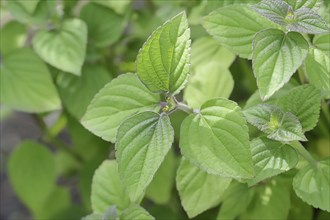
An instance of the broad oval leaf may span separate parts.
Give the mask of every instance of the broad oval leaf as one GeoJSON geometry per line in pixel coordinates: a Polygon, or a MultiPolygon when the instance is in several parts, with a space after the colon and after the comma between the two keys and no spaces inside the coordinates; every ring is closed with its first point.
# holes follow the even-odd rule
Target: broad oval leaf
{"type": "Polygon", "coordinates": [[[155,218],[148,213],[145,209],[140,206],[136,205],[133,205],[129,207],[122,212],[119,217],[120,220],[155,220],[155,218]]]}
{"type": "Polygon", "coordinates": [[[130,202],[129,198],[121,181],[118,172],[118,168],[116,160],[105,160],[94,173],[91,192],[91,201],[93,212],[98,213],[105,213],[108,208],[112,205],[115,205],[119,210],[123,210],[130,206],[130,202]]]}
{"type": "Polygon", "coordinates": [[[119,128],[118,131],[116,147],[116,156],[118,163],[118,168],[120,176],[127,189],[128,194],[132,201],[137,201],[151,181],[153,177],[163,161],[171,146],[174,139],[174,133],[169,118],[166,114],[159,114],[151,111],[147,111],[135,115],[129,118],[122,123],[119,128]]]}
{"type": "Polygon", "coordinates": [[[255,172],[256,176],[252,179],[247,181],[248,185],[253,185],[263,180],[287,171],[292,168],[297,164],[299,158],[297,152],[289,145],[276,141],[270,140],[264,137],[256,138],[251,141],[252,156],[254,164],[255,172]]]}
{"type": "Polygon", "coordinates": [[[124,16],[119,15],[112,10],[108,8],[98,5],[90,3],[83,7],[80,13],[80,18],[86,22],[88,29],[88,38],[89,42],[97,47],[105,47],[110,45],[118,40],[120,36],[124,29],[126,22],[124,16]]]}
{"type": "Polygon", "coordinates": [[[252,50],[252,43],[254,35],[258,32],[264,29],[269,28],[276,28],[277,25],[255,12],[250,8],[246,5],[231,5],[226,7],[220,8],[205,17],[203,25],[207,32],[220,42],[223,45],[229,48],[233,52],[243,58],[251,58],[252,50]]]}
{"type": "Polygon", "coordinates": [[[29,112],[46,112],[59,109],[61,108],[61,103],[57,92],[49,71],[47,67],[39,57],[31,50],[26,48],[22,48],[8,54],[4,59],[0,66],[1,98],[1,103],[11,108],[22,111],[29,112]]]}
{"type": "Polygon", "coordinates": [[[316,125],[318,121],[320,112],[321,99],[321,95],[318,89],[311,85],[301,85],[290,90],[287,94],[283,96],[279,99],[278,103],[282,110],[290,112],[296,116],[299,120],[301,124],[304,131],[308,131],[313,129],[316,125]]]}
{"type": "Polygon", "coordinates": [[[313,41],[313,43],[317,49],[321,50],[326,53],[329,58],[330,56],[330,34],[324,34],[322,35],[318,35],[314,36],[313,41]]]}
{"type": "Polygon", "coordinates": [[[82,68],[82,73],[79,77],[72,74],[68,74],[62,71],[57,77],[56,81],[59,88],[59,92],[62,98],[64,104],[70,113],[79,120],[85,112],[89,104],[97,92],[107,83],[112,79],[109,73],[105,68],[101,66],[91,65],[87,65],[82,68]]]}
{"type": "Polygon", "coordinates": [[[10,181],[19,198],[27,205],[34,215],[38,214],[49,196],[55,188],[56,172],[55,161],[53,156],[49,150],[46,147],[31,141],[23,142],[14,150],[9,159],[8,166],[8,172],[10,181]]]}
{"type": "Polygon", "coordinates": [[[220,97],[225,98],[229,98],[234,86],[234,81],[230,72],[227,68],[222,67],[218,62],[212,62],[208,63],[204,63],[203,67],[197,69],[195,74],[192,75],[187,86],[184,91],[184,98],[187,102],[189,106],[194,108],[198,108],[205,102],[210,99],[220,97]]]}
{"type": "Polygon", "coordinates": [[[26,27],[22,24],[18,22],[14,21],[10,21],[2,26],[1,28],[1,32],[0,51],[3,57],[4,56],[17,49],[23,47],[27,37],[26,34],[26,27]]]}
{"type": "Polygon", "coordinates": [[[313,84],[315,87],[320,89],[322,93],[322,97],[329,98],[330,98],[330,57],[326,55],[326,53],[321,50],[317,49],[311,49],[305,61],[305,65],[304,65],[307,77],[309,81],[309,83],[313,84]]]}
{"type": "Polygon", "coordinates": [[[206,210],[218,205],[223,197],[224,192],[228,187],[231,181],[231,179],[211,174],[209,174],[188,162],[186,159],[182,158],[180,165],[177,172],[176,181],[177,188],[180,196],[182,205],[190,219],[205,211],[206,210]]]}
{"type": "Polygon", "coordinates": [[[202,105],[200,113],[186,117],[181,126],[180,141],[180,146],[182,154],[191,162],[207,172],[211,174],[221,175],[225,177],[242,178],[251,178],[253,175],[253,166],[249,143],[248,129],[244,118],[240,108],[236,103],[226,99],[219,98],[208,101],[202,105]]]}
{"type": "Polygon", "coordinates": [[[66,72],[69,72],[76,75],[80,75],[82,66],[84,61],[86,51],[87,37],[87,26],[82,20],[78,19],[70,19],[64,21],[60,29],[47,31],[43,30],[40,31],[34,36],[32,44],[35,51],[43,60],[57,68],[66,72]]]}
{"type": "Polygon", "coordinates": [[[267,137],[278,141],[295,141],[293,140],[308,141],[304,135],[301,124],[296,116],[289,112],[284,112],[279,108],[273,105],[267,104],[260,104],[253,107],[244,110],[244,114],[248,122],[262,131],[268,135],[267,137]]]}
{"type": "Polygon", "coordinates": [[[330,203],[329,199],[330,191],[330,158],[327,158],[317,163],[317,167],[312,167],[310,164],[300,170],[294,178],[293,181],[293,187],[297,195],[304,201],[316,208],[319,208],[326,211],[330,212],[330,203]]]}
{"type": "Polygon", "coordinates": [[[183,12],[174,17],[163,25],[156,29],[144,44],[139,53],[136,60],[137,74],[144,84],[153,92],[169,92],[172,94],[176,94],[183,88],[187,81],[189,71],[190,49],[190,31],[185,13],[183,12]]]}
{"type": "Polygon", "coordinates": [[[284,33],[283,31],[275,29],[269,29],[257,33],[253,41],[253,68],[261,98],[266,101],[269,98],[285,84],[289,81],[291,77],[303,62],[307,55],[309,46],[308,43],[301,34],[294,32],[284,33]]]}
{"type": "Polygon", "coordinates": [[[141,83],[136,75],[128,72],[127,74],[121,75],[109,83],[102,89],[95,96],[88,107],[86,112],[82,119],[81,123],[89,130],[96,135],[108,141],[115,142],[118,127],[125,119],[135,113],[147,110],[153,110],[157,111],[159,107],[160,98],[158,94],[154,94],[148,91],[148,89],[141,83]]]}

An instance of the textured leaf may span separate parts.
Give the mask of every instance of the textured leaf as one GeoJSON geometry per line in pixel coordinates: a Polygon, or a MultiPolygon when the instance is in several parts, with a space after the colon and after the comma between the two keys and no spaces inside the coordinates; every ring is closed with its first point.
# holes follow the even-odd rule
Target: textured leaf
{"type": "Polygon", "coordinates": [[[256,192],[254,198],[243,215],[240,216],[240,219],[287,219],[290,207],[290,189],[288,184],[278,181],[273,180],[267,184],[256,187],[256,192]]]}
{"type": "Polygon", "coordinates": [[[270,29],[259,32],[253,40],[254,49],[253,50],[253,66],[254,74],[257,80],[257,84],[259,89],[260,95],[263,100],[266,100],[270,97],[286,83],[287,83],[298,68],[303,62],[307,55],[309,46],[308,43],[301,34],[294,32],[284,33],[283,31],[274,29],[270,29]]]}
{"type": "Polygon", "coordinates": [[[256,176],[252,179],[247,181],[249,185],[253,185],[265,179],[279,174],[289,170],[294,167],[297,163],[299,158],[296,151],[289,145],[285,144],[262,137],[263,138],[257,138],[251,141],[251,145],[252,155],[256,176]]]}
{"type": "Polygon", "coordinates": [[[244,114],[248,122],[256,127],[260,130],[266,133],[268,138],[280,141],[291,141],[298,140],[305,141],[307,140],[303,133],[301,125],[297,117],[289,112],[284,113],[281,109],[275,106],[267,104],[260,104],[258,105],[244,110],[244,114]]]}
{"type": "Polygon", "coordinates": [[[135,115],[129,118],[122,123],[119,128],[118,131],[116,147],[116,156],[118,163],[118,168],[120,176],[127,189],[128,194],[132,201],[137,201],[151,181],[153,177],[163,161],[171,146],[174,138],[174,133],[168,117],[166,114],[159,114],[151,111],[147,111],[135,115]]]}
{"type": "Polygon", "coordinates": [[[229,68],[234,61],[235,59],[235,55],[229,51],[224,47],[221,46],[217,41],[210,37],[203,37],[195,40],[192,45],[191,56],[191,61],[192,67],[194,70],[203,68],[205,63],[206,64],[212,62],[216,62],[221,66],[224,68],[229,68]]]}
{"type": "Polygon", "coordinates": [[[86,22],[88,29],[88,39],[91,43],[97,47],[104,47],[110,45],[119,39],[124,29],[126,22],[124,17],[117,14],[110,9],[92,3],[88,3],[81,11],[80,14],[80,18],[86,22]]]}
{"type": "Polygon", "coordinates": [[[158,204],[165,204],[169,202],[171,198],[173,186],[175,181],[175,177],[177,165],[177,159],[174,154],[174,153],[171,149],[165,158],[164,161],[159,168],[150,184],[149,185],[146,191],[146,196],[154,202],[158,204]]]}
{"type": "Polygon", "coordinates": [[[119,210],[123,210],[128,207],[129,207],[130,203],[129,197],[127,195],[124,187],[119,177],[117,165],[116,161],[112,160],[105,160],[95,172],[93,178],[91,197],[92,208],[94,212],[99,213],[104,213],[111,205],[115,205],[119,210]]]}
{"type": "Polygon", "coordinates": [[[255,11],[269,19],[274,22],[286,28],[290,31],[294,31],[302,33],[317,34],[326,33],[330,31],[326,23],[321,16],[317,14],[314,10],[304,7],[293,11],[292,7],[287,3],[281,0],[264,0],[259,3],[253,6],[252,6],[255,11]]]}
{"type": "Polygon", "coordinates": [[[131,206],[125,210],[120,214],[120,220],[154,220],[155,218],[148,213],[145,209],[137,205],[133,205],[131,206]]]}
{"type": "Polygon", "coordinates": [[[78,19],[70,19],[65,21],[64,21],[60,29],[58,30],[45,31],[45,30],[40,31],[34,36],[33,41],[33,47],[36,52],[43,60],[57,68],[64,71],[72,73],[76,75],[81,75],[81,68],[84,61],[86,51],[87,37],[87,28],[86,24],[82,21],[78,19]]]}
{"type": "Polygon", "coordinates": [[[18,48],[24,47],[23,46],[26,39],[26,29],[24,25],[19,23],[15,21],[11,21],[7,23],[1,28],[1,30],[0,51],[3,56],[8,54],[18,48]]]}
{"type": "Polygon", "coordinates": [[[330,34],[325,34],[321,35],[316,35],[313,39],[313,43],[317,49],[321,50],[326,53],[329,58],[330,56],[330,34]]]}
{"type": "Polygon", "coordinates": [[[315,168],[310,165],[308,165],[300,170],[294,178],[293,181],[293,187],[297,195],[304,201],[316,208],[319,208],[326,211],[330,212],[330,200],[329,202],[330,194],[330,158],[326,158],[318,163],[317,167],[315,168]]]}
{"type": "Polygon", "coordinates": [[[82,124],[89,130],[96,135],[99,136],[108,141],[115,142],[118,127],[126,118],[135,113],[147,110],[153,110],[158,111],[160,99],[159,95],[150,93],[140,81],[135,74],[129,73],[120,76],[113,80],[109,83],[95,95],[86,112],[82,119],[82,124]]]}
{"type": "Polygon", "coordinates": [[[8,172],[10,181],[17,195],[34,214],[38,213],[55,187],[56,172],[55,169],[55,161],[50,151],[46,149],[46,147],[31,141],[25,141],[20,144],[10,156],[8,164],[8,172]]]}
{"type": "Polygon", "coordinates": [[[92,65],[89,66],[85,65],[82,70],[82,75],[78,77],[72,74],[68,74],[63,72],[58,75],[57,80],[57,86],[58,84],[60,94],[65,105],[69,112],[78,119],[82,117],[94,96],[105,84],[111,80],[110,74],[108,72],[104,67],[100,66],[92,65]]]}
{"type": "Polygon", "coordinates": [[[1,98],[1,103],[17,110],[28,112],[45,112],[60,109],[61,105],[59,97],[51,78],[50,73],[47,67],[33,51],[27,48],[23,48],[13,52],[6,56],[0,66],[1,98]]]}
{"type": "Polygon", "coordinates": [[[187,102],[189,106],[194,108],[198,108],[205,102],[210,99],[220,97],[225,98],[229,98],[234,86],[234,81],[230,72],[228,69],[223,67],[216,62],[211,62],[203,64],[203,68],[199,68],[196,72],[190,79],[188,84],[184,91],[184,98],[187,102]]]}
{"type": "Polygon", "coordinates": [[[204,18],[204,23],[203,25],[207,32],[220,42],[223,45],[229,48],[233,52],[243,58],[251,58],[252,50],[252,43],[254,35],[258,32],[264,29],[268,28],[277,27],[277,25],[269,21],[264,17],[259,15],[251,9],[246,5],[233,5],[221,8],[220,8],[210,14],[204,18]]]}
{"type": "Polygon", "coordinates": [[[123,0],[117,1],[107,0],[109,1],[101,0],[92,0],[92,2],[94,2],[98,4],[109,8],[115,11],[116,13],[121,14],[125,13],[127,9],[131,2],[131,0],[123,0]]]}
{"type": "Polygon", "coordinates": [[[153,92],[169,92],[176,95],[183,87],[186,83],[189,71],[190,49],[190,31],[185,13],[183,12],[174,17],[158,28],[152,34],[145,43],[138,54],[136,63],[138,76],[146,86],[153,92]]]}
{"type": "Polygon", "coordinates": [[[180,143],[181,153],[194,164],[211,174],[221,175],[226,177],[241,178],[250,178],[253,174],[252,158],[250,150],[248,132],[245,119],[239,107],[235,102],[220,98],[207,101],[202,105],[200,113],[186,117],[181,126],[180,143]]]}
{"type": "Polygon", "coordinates": [[[306,59],[304,67],[305,67],[306,74],[309,81],[309,82],[317,88],[321,90],[322,94],[322,96],[326,98],[330,98],[330,57],[328,56],[322,51],[318,49],[311,49],[306,59]]]}
{"type": "Polygon", "coordinates": [[[220,202],[226,189],[227,189],[231,181],[231,179],[206,173],[190,163],[186,159],[182,158],[181,163],[178,169],[177,174],[176,181],[177,187],[181,200],[182,205],[184,209],[187,213],[190,219],[192,218],[208,209],[218,205],[220,202]]]}
{"type": "Polygon", "coordinates": [[[95,213],[88,215],[82,218],[81,220],[103,220],[103,214],[102,214],[95,213]]]}
{"type": "Polygon", "coordinates": [[[322,0],[283,0],[286,2],[291,5],[294,9],[297,9],[302,7],[309,8],[314,8],[319,6],[321,1],[322,0]]]}
{"type": "Polygon", "coordinates": [[[219,213],[216,219],[223,219],[227,220],[230,219],[234,219],[244,212],[246,210],[250,203],[253,197],[255,192],[255,188],[248,188],[247,184],[243,184],[238,182],[232,182],[232,183],[226,191],[224,195],[224,197],[222,205],[221,205],[219,213]]]}
{"type": "Polygon", "coordinates": [[[295,115],[299,120],[301,124],[304,131],[308,131],[313,129],[316,125],[318,121],[320,112],[321,99],[321,95],[319,91],[315,87],[311,85],[303,85],[294,88],[290,90],[288,94],[285,95],[279,99],[279,106],[284,110],[282,111],[287,111],[295,115]]]}

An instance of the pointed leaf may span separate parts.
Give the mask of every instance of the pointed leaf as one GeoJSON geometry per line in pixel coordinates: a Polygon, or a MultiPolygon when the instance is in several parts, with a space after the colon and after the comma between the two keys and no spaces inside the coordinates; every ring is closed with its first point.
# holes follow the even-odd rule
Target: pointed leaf
{"type": "Polygon", "coordinates": [[[252,179],[247,181],[248,185],[253,185],[263,180],[287,171],[292,168],[297,164],[299,158],[297,152],[289,145],[285,144],[262,137],[263,138],[257,138],[251,141],[252,156],[254,164],[256,176],[252,179]]]}
{"type": "Polygon", "coordinates": [[[189,161],[211,174],[221,175],[225,177],[242,178],[249,178],[253,176],[253,171],[252,158],[250,150],[247,125],[240,108],[236,103],[225,99],[220,98],[207,101],[202,105],[200,113],[186,117],[181,126],[180,144],[181,152],[189,161]]]}
{"type": "Polygon", "coordinates": [[[17,195],[26,204],[35,216],[40,210],[55,187],[56,174],[54,158],[51,153],[46,147],[31,141],[25,141],[18,146],[11,155],[8,164],[8,172],[10,181],[17,195]]]}
{"type": "Polygon", "coordinates": [[[62,72],[58,75],[57,80],[57,86],[58,84],[60,94],[65,105],[69,112],[79,120],[85,112],[89,104],[97,92],[107,83],[111,80],[111,76],[105,68],[101,66],[91,65],[89,66],[85,65],[82,70],[82,75],[78,77],[72,74],[69,74],[62,72]]]}
{"type": "Polygon", "coordinates": [[[108,141],[115,142],[118,127],[125,119],[135,113],[147,110],[153,110],[157,111],[159,107],[160,98],[158,94],[153,94],[141,83],[136,75],[131,73],[121,75],[113,80],[97,93],[88,107],[86,112],[82,119],[82,124],[89,130],[96,135],[108,141]]]}
{"type": "Polygon", "coordinates": [[[259,32],[253,40],[254,49],[253,50],[253,66],[254,74],[257,80],[257,84],[259,89],[260,95],[263,100],[266,100],[270,97],[286,83],[287,83],[298,68],[303,62],[307,55],[309,46],[308,43],[301,34],[294,32],[284,33],[283,31],[274,29],[270,29],[259,32]]]}
{"type": "Polygon", "coordinates": [[[299,120],[301,124],[304,131],[308,131],[313,129],[316,125],[318,121],[320,112],[321,99],[321,95],[319,91],[314,86],[310,85],[303,85],[296,87],[291,90],[285,95],[279,99],[279,105],[283,111],[287,111],[295,115],[299,120]]]}
{"type": "Polygon", "coordinates": [[[314,36],[313,41],[313,43],[317,49],[322,50],[329,58],[330,56],[330,34],[325,34],[321,35],[318,35],[314,36]]]}
{"type": "Polygon", "coordinates": [[[14,51],[6,56],[0,66],[1,98],[1,103],[11,108],[22,111],[29,112],[45,112],[60,109],[61,105],[59,97],[49,71],[47,67],[33,51],[27,48],[23,48],[14,51]]]}
{"type": "Polygon", "coordinates": [[[261,104],[244,110],[244,114],[248,122],[256,127],[260,130],[267,134],[268,134],[268,138],[280,141],[291,141],[298,140],[305,141],[307,140],[304,134],[300,123],[297,117],[289,112],[284,113],[281,109],[273,105],[267,104],[261,104]]]}
{"type": "Polygon", "coordinates": [[[153,177],[163,161],[171,146],[174,138],[174,133],[169,118],[166,114],[159,114],[151,111],[147,111],[135,115],[129,118],[122,123],[118,130],[116,149],[116,156],[118,163],[118,167],[120,176],[127,189],[128,194],[132,201],[137,201],[151,181],[153,177]]]}
{"type": "Polygon", "coordinates": [[[57,68],[64,71],[77,75],[81,75],[81,68],[84,61],[86,51],[87,37],[87,27],[85,23],[81,20],[77,19],[70,19],[65,21],[64,21],[60,29],[56,30],[47,31],[43,30],[39,31],[33,38],[33,47],[36,52],[43,60],[57,68]]]}
{"type": "Polygon", "coordinates": [[[155,220],[155,218],[148,213],[145,209],[137,205],[133,205],[123,211],[120,215],[120,220],[155,220]]]}
{"type": "Polygon", "coordinates": [[[319,208],[326,211],[330,212],[330,203],[329,199],[330,195],[330,159],[328,158],[319,162],[316,168],[309,165],[301,169],[293,179],[293,187],[297,195],[304,201],[316,208],[319,208]]]}
{"type": "Polygon", "coordinates": [[[158,28],[149,38],[144,44],[137,57],[136,66],[137,64],[137,73],[144,84],[153,92],[168,92],[176,94],[183,88],[187,81],[189,69],[190,51],[190,32],[185,12],[179,14],[158,28]]]}
{"type": "Polygon", "coordinates": [[[233,52],[237,54],[243,58],[251,58],[252,50],[252,41],[255,34],[260,31],[267,28],[275,28],[278,26],[267,19],[259,15],[246,5],[232,5],[226,7],[220,8],[205,17],[203,25],[207,32],[220,42],[222,44],[227,47],[233,52]]]}
{"type": "Polygon", "coordinates": [[[223,196],[223,194],[228,187],[231,181],[231,179],[209,174],[188,162],[186,159],[182,158],[181,163],[178,169],[177,174],[176,181],[177,187],[181,200],[182,205],[190,219],[205,211],[206,210],[218,205],[223,196]]]}
{"type": "Polygon", "coordinates": [[[184,91],[184,98],[187,102],[189,106],[194,108],[198,108],[205,102],[210,99],[220,97],[225,98],[229,98],[234,86],[234,81],[230,72],[228,69],[223,67],[216,62],[212,62],[208,63],[204,63],[203,68],[198,68],[196,72],[190,79],[188,84],[184,91]]]}
{"type": "Polygon", "coordinates": [[[95,172],[93,177],[91,197],[91,202],[93,211],[97,213],[105,213],[108,208],[112,205],[115,205],[119,210],[123,210],[128,207],[129,207],[130,203],[129,197],[126,195],[125,189],[119,177],[118,171],[117,164],[115,160],[105,160],[99,167],[95,172]]]}
{"type": "Polygon", "coordinates": [[[321,90],[322,94],[322,96],[326,98],[330,98],[330,57],[325,54],[322,50],[316,49],[311,49],[306,59],[304,67],[305,67],[306,74],[309,81],[309,82],[317,88],[321,90]]]}

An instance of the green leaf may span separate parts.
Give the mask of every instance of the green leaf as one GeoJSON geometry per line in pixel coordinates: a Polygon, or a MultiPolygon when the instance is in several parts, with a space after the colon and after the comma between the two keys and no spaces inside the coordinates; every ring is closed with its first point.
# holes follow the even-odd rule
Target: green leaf
{"type": "Polygon", "coordinates": [[[111,77],[108,71],[103,67],[99,65],[85,65],[82,70],[82,74],[80,77],[62,72],[57,76],[57,83],[62,100],[64,104],[70,113],[71,114],[78,119],[82,117],[94,96],[105,84],[111,80],[111,77]]]}
{"type": "Polygon", "coordinates": [[[222,198],[225,191],[228,187],[232,179],[225,178],[207,173],[201,170],[197,167],[188,162],[186,159],[182,158],[180,165],[177,172],[176,181],[177,187],[181,200],[182,205],[184,209],[190,218],[194,217],[208,209],[217,206],[222,198]]]}
{"type": "Polygon", "coordinates": [[[87,37],[87,27],[85,23],[81,20],[77,19],[70,19],[64,21],[59,30],[54,29],[49,31],[43,30],[40,31],[34,36],[32,44],[34,49],[39,56],[45,61],[51,65],[61,70],[77,75],[81,75],[81,68],[83,64],[85,56],[86,51],[87,37]]]}
{"type": "Polygon", "coordinates": [[[256,192],[254,198],[243,215],[240,216],[240,219],[287,219],[290,207],[290,189],[287,183],[280,182],[280,181],[273,180],[267,184],[262,185],[256,187],[256,192]]]}
{"type": "Polygon", "coordinates": [[[32,14],[35,10],[39,2],[39,0],[14,0],[18,3],[29,13],[32,14]]]}
{"type": "Polygon", "coordinates": [[[330,98],[330,57],[328,56],[322,51],[318,49],[311,49],[306,59],[304,67],[309,82],[317,88],[321,90],[322,94],[322,97],[329,98],[330,98]]]}
{"type": "Polygon", "coordinates": [[[188,84],[184,91],[184,98],[187,102],[189,106],[194,108],[198,108],[205,102],[210,99],[219,97],[224,98],[229,98],[234,86],[234,81],[231,74],[229,70],[223,67],[216,62],[211,62],[203,64],[203,68],[199,68],[196,72],[190,79],[188,84]]]}
{"type": "Polygon", "coordinates": [[[261,98],[266,101],[269,98],[285,84],[289,81],[291,77],[306,58],[308,51],[308,43],[301,34],[294,32],[284,33],[283,31],[275,29],[269,29],[257,33],[253,41],[254,48],[253,49],[253,68],[261,98]]]}
{"type": "Polygon", "coordinates": [[[310,85],[302,85],[297,87],[296,87],[291,90],[285,95],[279,99],[278,103],[283,111],[288,111],[295,115],[299,120],[302,126],[304,132],[311,130],[315,127],[318,121],[320,112],[321,99],[321,95],[319,91],[314,86],[310,85]]]}
{"type": "Polygon", "coordinates": [[[117,13],[120,14],[124,14],[127,10],[127,9],[131,2],[131,0],[125,0],[115,1],[107,0],[109,1],[101,0],[92,0],[92,2],[94,2],[98,4],[109,8],[113,10],[117,13]]]}
{"type": "Polygon", "coordinates": [[[8,162],[8,171],[10,182],[18,196],[32,212],[35,216],[42,208],[48,197],[54,189],[56,177],[55,162],[51,152],[46,147],[31,141],[25,141],[18,146],[11,155],[8,162]]]}
{"type": "Polygon", "coordinates": [[[26,29],[24,25],[19,23],[15,21],[11,21],[7,23],[1,28],[0,54],[1,53],[2,55],[6,55],[18,48],[24,47],[23,46],[26,40],[26,29]]]}
{"type": "Polygon", "coordinates": [[[164,160],[164,161],[159,168],[150,184],[149,185],[146,191],[146,197],[150,199],[154,202],[158,204],[165,204],[169,202],[171,198],[172,191],[175,180],[175,177],[177,165],[177,159],[174,154],[173,150],[170,150],[164,160]]]}
{"type": "Polygon", "coordinates": [[[330,34],[325,34],[321,35],[316,35],[313,39],[313,43],[317,49],[321,50],[326,53],[329,58],[330,56],[330,34]]]}
{"type": "Polygon", "coordinates": [[[308,220],[313,219],[313,211],[314,211],[313,207],[304,202],[295,194],[294,190],[291,190],[290,196],[291,194],[290,201],[291,203],[288,218],[286,219],[291,219],[308,220]]]}
{"type": "Polygon", "coordinates": [[[95,213],[88,215],[82,218],[81,220],[103,220],[103,214],[95,213]]]}
{"type": "Polygon", "coordinates": [[[169,118],[166,114],[160,114],[150,111],[146,111],[133,116],[124,121],[120,126],[118,130],[116,148],[116,156],[118,163],[118,168],[120,176],[127,189],[128,194],[132,201],[137,201],[151,181],[153,177],[163,161],[171,146],[174,138],[174,133],[169,118]]]}
{"type": "Polygon", "coordinates": [[[218,215],[216,219],[234,219],[237,217],[245,211],[249,205],[253,197],[255,192],[255,188],[248,188],[247,184],[243,184],[238,182],[232,182],[232,183],[226,191],[224,195],[224,198],[218,215]]]}
{"type": "Polygon", "coordinates": [[[181,152],[188,160],[202,169],[211,174],[221,175],[225,177],[242,178],[249,178],[253,176],[253,166],[249,143],[248,129],[244,118],[240,108],[235,102],[221,98],[208,101],[202,105],[200,113],[187,116],[181,125],[180,144],[181,152]]]}
{"type": "Polygon", "coordinates": [[[293,187],[297,195],[304,201],[316,208],[319,208],[326,211],[330,212],[330,203],[329,199],[330,191],[330,157],[319,162],[316,168],[311,166],[310,164],[301,169],[293,179],[293,187]]]}
{"type": "Polygon", "coordinates": [[[259,3],[252,6],[254,10],[263,16],[276,23],[284,27],[290,31],[294,31],[302,33],[317,34],[326,33],[330,31],[326,23],[320,15],[316,12],[309,8],[304,7],[293,11],[292,7],[287,3],[281,0],[274,0],[270,1],[268,0],[264,0],[259,3]]]}
{"type": "Polygon", "coordinates": [[[256,127],[268,135],[267,137],[279,141],[295,141],[293,140],[308,141],[304,135],[300,122],[296,116],[289,112],[284,112],[279,108],[273,105],[267,104],[261,104],[244,110],[244,114],[248,122],[256,127]]]}
{"type": "Polygon", "coordinates": [[[191,61],[192,67],[194,70],[203,68],[205,63],[206,64],[212,62],[216,62],[221,66],[224,68],[229,68],[234,61],[235,59],[235,55],[229,51],[224,47],[221,46],[217,41],[210,37],[203,37],[195,40],[192,45],[191,56],[191,61]]]}
{"type": "Polygon", "coordinates": [[[127,74],[121,75],[109,83],[97,93],[88,107],[86,112],[82,119],[81,123],[89,130],[96,135],[99,136],[105,140],[115,143],[116,139],[117,130],[120,124],[128,117],[136,113],[147,110],[151,110],[158,111],[159,107],[160,98],[158,94],[153,94],[141,83],[136,75],[128,72],[127,74]]]}
{"type": "Polygon", "coordinates": [[[254,35],[258,32],[264,29],[268,28],[277,27],[277,25],[271,22],[267,19],[259,15],[246,5],[233,5],[221,8],[220,8],[205,17],[203,25],[207,32],[220,42],[223,45],[227,47],[234,53],[238,55],[243,58],[251,58],[252,50],[252,43],[254,35]]]}
{"type": "Polygon", "coordinates": [[[108,8],[91,3],[84,6],[80,13],[80,18],[86,22],[88,29],[88,39],[91,43],[97,47],[105,47],[110,45],[117,41],[120,37],[125,27],[126,22],[124,17],[117,14],[115,12],[108,8]]]}
{"type": "Polygon", "coordinates": [[[294,9],[303,8],[301,7],[310,8],[314,8],[319,6],[321,2],[320,0],[283,0],[286,2],[291,5],[294,9]]]}
{"type": "Polygon", "coordinates": [[[120,220],[154,220],[155,218],[148,213],[145,209],[137,205],[133,205],[131,206],[125,210],[120,214],[120,220]]]}
{"type": "Polygon", "coordinates": [[[289,145],[279,142],[268,139],[264,137],[252,139],[251,144],[252,156],[254,164],[255,172],[255,177],[247,182],[250,186],[255,184],[261,181],[284,172],[294,167],[297,163],[299,158],[296,151],[289,145]]]}
{"type": "Polygon", "coordinates": [[[50,73],[47,67],[33,51],[26,48],[22,48],[11,53],[6,56],[0,66],[1,98],[1,103],[17,110],[28,112],[45,112],[60,109],[61,105],[59,97],[51,78],[50,73]]]}
{"type": "Polygon", "coordinates": [[[189,71],[190,49],[190,31],[185,13],[182,12],[158,28],[152,34],[145,43],[138,54],[136,62],[137,73],[144,84],[153,92],[168,92],[175,94],[179,92],[183,88],[187,81],[189,71]]]}
{"type": "Polygon", "coordinates": [[[91,198],[92,208],[94,212],[99,213],[104,213],[111,205],[115,205],[119,210],[123,210],[130,206],[130,201],[127,195],[124,187],[119,177],[118,171],[117,164],[115,160],[105,160],[95,172],[93,178],[91,198]]]}

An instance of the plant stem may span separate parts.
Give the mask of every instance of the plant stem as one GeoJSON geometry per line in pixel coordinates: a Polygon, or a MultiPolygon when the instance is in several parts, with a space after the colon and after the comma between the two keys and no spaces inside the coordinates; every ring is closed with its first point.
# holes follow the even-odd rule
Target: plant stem
{"type": "Polygon", "coordinates": [[[302,68],[301,66],[299,69],[298,67],[298,74],[301,84],[304,84],[305,82],[305,74],[303,69],[302,68]]]}
{"type": "Polygon", "coordinates": [[[176,108],[183,111],[188,113],[190,114],[195,112],[193,108],[189,107],[189,106],[184,104],[180,102],[177,102],[176,104],[176,108]]]}
{"type": "Polygon", "coordinates": [[[38,115],[34,114],[35,115],[32,115],[35,121],[38,125],[39,127],[42,131],[43,135],[42,139],[46,142],[50,143],[53,146],[59,150],[63,150],[64,151],[74,158],[79,163],[83,162],[83,158],[73,150],[66,144],[52,135],[43,119],[38,115]]]}
{"type": "Polygon", "coordinates": [[[295,148],[302,157],[304,157],[315,169],[317,166],[317,162],[305,148],[299,141],[293,141],[289,143],[291,144],[290,145],[295,148]]]}

